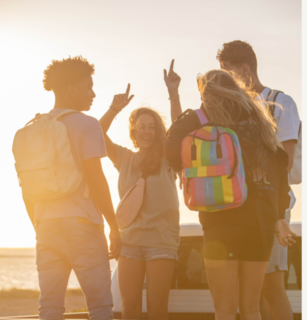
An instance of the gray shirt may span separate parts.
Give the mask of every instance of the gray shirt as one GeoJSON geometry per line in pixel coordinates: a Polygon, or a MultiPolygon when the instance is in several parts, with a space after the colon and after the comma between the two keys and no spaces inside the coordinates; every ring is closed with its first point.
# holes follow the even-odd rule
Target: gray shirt
{"type": "MultiPolygon", "coordinates": [[[[166,159],[163,157],[160,173],[152,176],[147,176],[143,204],[137,217],[133,223],[127,228],[121,231],[122,239],[124,243],[135,245],[177,250],[179,245],[179,204],[175,180],[175,175],[174,171],[169,169],[166,159]]],[[[115,166],[119,172],[119,176],[118,187],[121,199],[134,183],[141,177],[142,173],[137,167],[141,160],[141,155],[123,147],[116,145],[116,161],[115,166]]]]}
{"type": "MultiPolygon", "coordinates": [[[[60,120],[66,127],[70,143],[73,156],[78,170],[83,173],[84,171],[84,161],[91,158],[97,157],[101,158],[106,156],[106,151],[104,137],[98,120],[82,113],[73,113],[64,116],[60,120]]],[[[73,194],[63,199],[50,201],[40,201],[35,204],[35,221],[68,217],[82,217],[88,219],[90,222],[98,224],[103,224],[103,219],[101,213],[94,203],[90,194],[88,198],[84,197],[86,182],[84,178],[77,191],[73,194]]],[[[54,116],[68,109],[54,109],[49,112],[54,116]]]]}

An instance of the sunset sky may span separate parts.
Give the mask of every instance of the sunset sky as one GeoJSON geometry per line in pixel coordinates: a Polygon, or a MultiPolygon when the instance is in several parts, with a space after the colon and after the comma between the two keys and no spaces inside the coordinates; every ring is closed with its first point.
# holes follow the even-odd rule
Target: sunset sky
{"type": "MultiPolygon", "coordinates": [[[[61,59],[70,56],[82,55],[95,65],[94,90],[97,96],[88,114],[99,119],[111,104],[113,95],[125,91],[127,83],[131,83],[131,93],[135,95],[131,103],[115,120],[109,132],[110,136],[116,143],[132,148],[128,135],[128,116],[132,110],[146,103],[166,116],[168,127],[170,123],[170,113],[168,95],[163,78],[163,69],[168,68],[171,60],[175,58],[175,71],[181,76],[180,95],[183,109],[200,107],[200,98],[196,84],[196,75],[220,67],[215,55],[223,43],[235,40],[246,40],[254,47],[258,60],[258,73],[262,84],[281,90],[293,97],[297,104],[300,115],[302,110],[301,87],[302,50],[301,43],[301,1],[295,0],[280,1],[276,0],[217,0],[157,0],[153,1],[139,0],[60,0],[47,1],[37,0],[0,0],[0,43],[1,47],[0,76],[2,120],[0,140],[1,146],[1,178],[0,182],[1,204],[0,229],[0,247],[35,247],[35,235],[24,206],[14,167],[14,159],[11,149],[15,132],[38,113],[45,113],[53,109],[54,99],[53,93],[44,91],[42,83],[44,69],[50,64],[52,59],[61,59]]],[[[114,206],[119,202],[117,187],[117,171],[108,159],[102,159],[102,165],[110,185],[114,206]]],[[[198,222],[198,214],[187,210],[184,206],[180,191],[181,207],[181,222],[198,222]]],[[[292,214],[292,220],[301,220],[301,186],[293,188],[298,200],[292,214]]]]}

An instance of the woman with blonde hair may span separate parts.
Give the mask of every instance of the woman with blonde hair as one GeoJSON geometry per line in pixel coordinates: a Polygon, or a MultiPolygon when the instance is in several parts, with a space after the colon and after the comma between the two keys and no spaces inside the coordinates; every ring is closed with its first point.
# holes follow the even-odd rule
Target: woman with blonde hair
{"type": "MultiPolygon", "coordinates": [[[[114,118],[123,108],[127,106],[133,97],[129,97],[130,83],[125,94],[115,95],[111,107],[100,120],[101,127],[105,135],[107,154],[119,172],[118,188],[121,200],[124,195],[142,176],[146,177],[146,187],[142,206],[136,218],[131,225],[121,231],[123,244],[120,256],[118,260],[118,278],[122,304],[122,319],[142,319],[142,293],[145,274],[146,274],[147,298],[147,311],[149,319],[168,319],[168,298],[175,264],[178,259],[177,254],[179,243],[179,205],[177,191],[175,183],[175,172],[170,170],[164,155],[164,151],[166,136],[166,128],[162,118],[155,110],[145,107],[134,109],[129,118],[129,131],[130,137],[137,152],[134,152],[111,141],[107,132],[114,118]]],[[[173,60],[169,73],[165,71],[164,78],[169,87],[170,101],[176,101],[180,98],[173,92],[172,87],[179,87],[180,79],[173,71],[173,60]]],[[[172,120],[176,118],[181,112],[180,104],[174,102],[171,109],[172,120]]]]}
{"type": "MultiPolygon", "coordinates": [[[[287,246],[295,242],[291,237],[292,233],[284,217],[285,212],[289,205],[287,169],[287,157],[276,136],[276,125],[269,113],[263,106],[259,100],[255,99],[255,94],[246,88],[228,72],[221,70],[212,70],[203,76],[199,74],[197,81],[202,103],[201,109],[205,117],[216,126],[229,127],[237,133],[242,150],[245,176],[248,192],[246,201],[240,206],[232,209],[210,212],[199,212],[199,219],[204,231],[204,259],[209,286],[213,299],[215,310],[215,320],[230,320],[236,319],[237,308],[239,307],[241,319],[250,320],[261,320],[259,308],[261,290],[267,263],[269,259],[275,231],[281,244],[287,246]]],[[[185,114],[170,127],[166,144],[166,157],[172,167],[178,172],[181,168],[181,142],[187,134],[202,127],[195,112],[191,110],[185,114]]],[[[210,150],[210,156],[216,151],[210,150]]]]}

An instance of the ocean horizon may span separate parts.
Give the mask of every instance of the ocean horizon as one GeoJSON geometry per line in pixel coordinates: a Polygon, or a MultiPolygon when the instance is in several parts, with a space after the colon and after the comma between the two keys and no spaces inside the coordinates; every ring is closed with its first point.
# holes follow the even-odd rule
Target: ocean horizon
{"type": "MultiPolygon", "coordinates": [[[[18,289],[22,289],[39,290],[38,277],[36,266],[36,248],[0,248],[0,290],[7,290],[15,288],[18,289]]],[[[80,288],[78,280],[74,272],[72,270],[68,284],[68,289],[75,289],[80,288]]],[[[116,261],[111,259],[110,264],[112,272],[116,265],[116,261]]]]}

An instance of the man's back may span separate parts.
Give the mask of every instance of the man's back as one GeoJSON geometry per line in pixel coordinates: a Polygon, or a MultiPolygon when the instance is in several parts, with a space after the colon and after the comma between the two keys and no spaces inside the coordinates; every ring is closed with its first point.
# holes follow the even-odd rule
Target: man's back
{"type": "MultiPolygon", "coordinates": [[[[277,105],[275,106],[274,115],[273,115],[277,125],[277,136],[280,142],[284,142],[298,139],[298,135],[300,123],[300,120],[297,107],[294,101],[290,96],[281,92],[276,96],[276,101],[277,105]]],[[[289,210],[293,208],[296,201],[293,191],[291,189],[290,193],[291,199],[289,210]]],[[[265,100],[270,92],[270,88],[266,87],[262,92],[260,96],[265,100]]]]}
{"type": "MultiPolygon", "coordinates": [[[[72,113],[60,119],[66,127],[72,153],[78,170],[82,173],[84,173],[84,161],[91,158],[97,157],[101,158],[107,155],[102,131],[98,121],[94,118],[81,113],[72,113]]],[[[87,190],[85,178],[84,178],[78,190],[73,194],[60,200],[52,201],[41,201],[36,203],[35,210],[35,220],[43,220],[68,217],[76,216],[85,218],[94,223],[102,224],[103,220],[101,214],[94,204],[92,197],[87,194],[87,190]]],[[[52,109],[50,113],[55,116],[68,109],[52,109]]]]}
{"type": "MultiPolygon", "coordinates": [[[[45,90],[54,92],[55,102],[54,108],[50,113],[55,116],[68,109],[75,112],[63,116],[58,124],[64,134],[66,129],[69,142],[66,136],[65,149],[59,146],[56,152],[63,159],[67,159],[67,154],[71,154],[83,181],[75,184],[76,192],[60,200],[52,201],[37,201],[33,202],[26,197],[24,199],[27,211],[36,232],[36,258],[40,289],[39,310],[39,318],[44,319],[62,319],[65,311],[64,304],[65,293],[72,268],[78,279],[85,296],[90,318],[113,320],[111,285],[111,275],[109,258],[118,258],[121,248],[121,240],[108,185],[101,166],[100,158],[106,156],[106,152],[103,135],[98,120],[80,113],[89,110],[96,95],[93,89],[93,82],[94,66],[81,56],[59,60],[55,60],[45,69],[43,82],[45,90]],[[102,212],[110,227],[110,246],[113,250],[108,253],[108,246],[104,232],[102,212]]],[[[54,134],[54,142],[59,141],[54,134]]]]}
{"type": "MultiPolygon", "coordinates": [[[[298,131],[300,123],[300,120],[298,112],[297,107],[293,99],[288,95],[281,92],[277,95],[276,100],[277,104],[274,111],[274,118],[278,127],[277,136],[280,142],[291,140],[297,140],[298,136],[298,131]]],[[[260,93],[265,101],[271,89],[267,87],[260,93]]]]}

